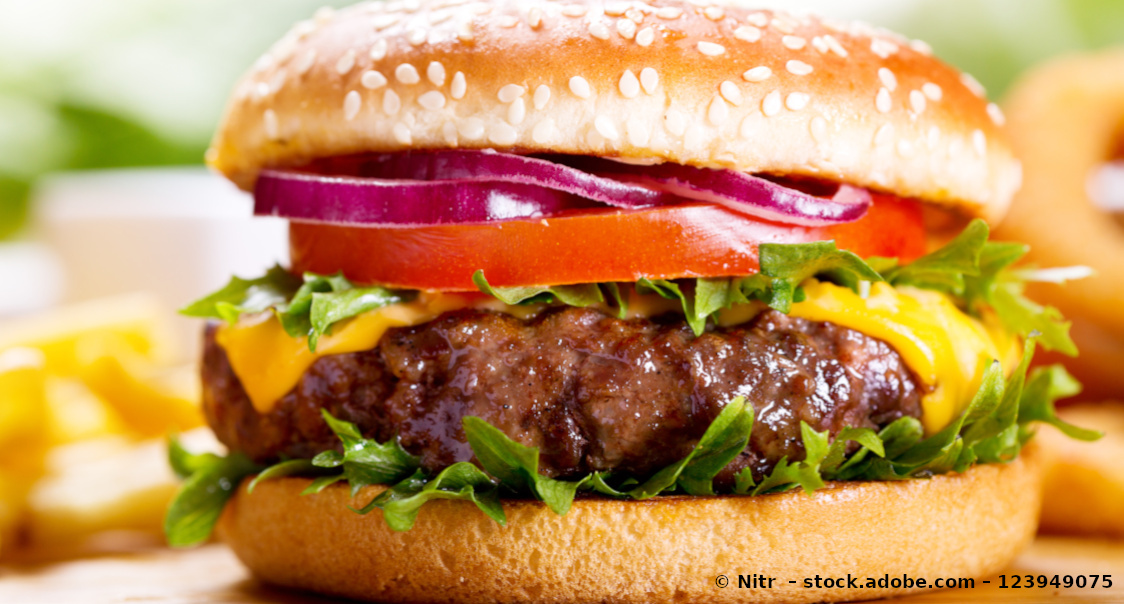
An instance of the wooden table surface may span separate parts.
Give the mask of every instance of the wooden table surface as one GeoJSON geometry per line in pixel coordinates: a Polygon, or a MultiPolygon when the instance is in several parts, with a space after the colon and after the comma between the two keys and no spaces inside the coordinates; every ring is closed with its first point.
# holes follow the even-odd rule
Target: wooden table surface
{"type": "MultiPolygon", "coordinates": [[[[163,604],[181,603],[280,604],[339,604],[338,600],[287,592],[254,581],[227,548],[221,545],[212,545],[186,552],[154,549],[141,553],[120,553],[64,562],[27,562],[0,567],[0,602],[16,604],[65,604],[80,603],[101,604],[135,602],[163,604]]],[[[968,590],[940,591],[892,601],[905,604],[987,602],[1016,603],[1047,602],[1124,602],[1124,542],[1105,542],[1047,537],[1038,539],[1016,562],[1010,573],[1057,574],[1110,574],[1114,585],[1108,589],[1001,589],[997,581],[968,590]]]]}

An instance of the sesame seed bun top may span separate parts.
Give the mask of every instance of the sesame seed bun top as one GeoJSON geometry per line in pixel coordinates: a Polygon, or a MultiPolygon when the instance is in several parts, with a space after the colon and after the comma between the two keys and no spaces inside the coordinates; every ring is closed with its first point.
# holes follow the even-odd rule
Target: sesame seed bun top
{"type": "Polygon", "coordinates": [[[1002,130],[1003,116],[974,79],[931,57],[926,45],[868,25],[692,1],[409,0],[364,3],[336,12],[324,8],[310,21],[301,22],[260,60],[237,87],[207,161],[243,188],[251,189],[261,168],[291,166],[328,156],[413,149],[480,148],[597,155],[640,161],[664,161],[782,175],[800,175],[847,182],[951,207],[992,219],[1001,218],[1022,177],[1002,130]]]}

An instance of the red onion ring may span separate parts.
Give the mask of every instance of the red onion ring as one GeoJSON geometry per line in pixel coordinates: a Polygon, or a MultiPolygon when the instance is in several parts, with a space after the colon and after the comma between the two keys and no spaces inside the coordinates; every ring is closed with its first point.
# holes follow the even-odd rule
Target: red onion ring
{"type": "Polygon", "coordinates": [[[419,152],[334,158],[309,166],[309,172],[263,171],[255,192],[255,213],[298,220],[363,225],[402,226],[498,221],[549,216],[563,211],[605,205],[628,209],[701,201],[716,204],[766,220],[803,226],[819,226],[854,221],[864,216],[872,201],[866,190],[839,184],[830,198],[821,197],[765,179],[731,170],[713,170],[674,164],[637,166],[586,156],[529,157],[486,150],[419,152]]]}
{"type": "Polygon", "coordinates": [[[478,223],[544,217],[568,210],[597,207],[601,204],[576,196],[539,186],[507,182],[390,180],[359,177],[331,176],[286,171],[266,170],[260,176],[254,192],[256,215],[277,216],[297,221],[310,222],[408,227],[425,225],[478,223]]]}
{"type": "Polygon", "coordinates": [[[732,170],[700,168],[680,164],[666,163],[648,166],[634,165],[593,157],[579,156],[560,156],[556,160],[584,171],[615,180],[634,183],[665,191],[687,199],[717,204],[738,212],[777,222],[808,226],[820,226],[854,221],[864,217],[873,201],[868,190],[844,184],[816,185],[836,188],[829,198],[816,195],[757,176],[732,170]]]}

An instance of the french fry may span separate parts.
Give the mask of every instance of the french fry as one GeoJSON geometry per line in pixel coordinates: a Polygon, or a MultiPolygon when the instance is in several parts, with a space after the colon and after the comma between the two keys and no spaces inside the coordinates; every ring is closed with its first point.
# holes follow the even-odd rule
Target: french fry
{"type": "Polygon", "coordinates": [[[26,495],[31,485],[43,473],[45,452],[47,446],[44,356],[39,350],[14,348],[0,353],[0,544],[7,542],[24,512],[26,495]]]}
{"type": "Polygon", "coordinates": [[[152,370],[145,371],[144,365],[136,360],[125,360],[123,355],[103,355],[81,367],[80,374],[85,385],[115,411],[123,424],[140,437],[160,437],[172,432],[182,432],[202,425],[203,419],[198,404],[173,392],[148,375],[152,370]]]}
{"type": "MultiPolygon", "coordinates": [[[[57,448],[48,456],[48,476],[35,485],[29,497],[28,535],[32,545],[48,547],[72,543],[84,537],[108,530],[129,530],[159,533],[166,508],[179,483],[168,466],[166,444],[163,440],[151,440],[136,444],[123,437],[105,437],[57,448]]],[[[182,436],[193,450],[220,450],[217,443],[207,430],[197,430],[182,436]]]]}
{"type": "Polygon", "coordinates": [[[112,347],[121,347],[157,362],[167,362],[174,354],[174,338],[165,317],[166,310],[155,297],[145,294],[133,294],[83,303],[41,315],[0,323],[0,352],[12,348],[34,348],[43,352],[47,371],[55,375],[72,376],[77,374],[83,366],[83,352],[97,346],[99,342],[108,341],[112,347]]]}

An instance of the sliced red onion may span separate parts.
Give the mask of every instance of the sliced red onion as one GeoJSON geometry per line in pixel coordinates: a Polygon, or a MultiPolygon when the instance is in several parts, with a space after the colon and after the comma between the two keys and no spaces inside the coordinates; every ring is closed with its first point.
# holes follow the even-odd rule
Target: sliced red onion
{"type": "Polygon", "coordinates": [[[630,209],[698,201],[718,204],[738,212],[768,220],[804,226],[819,226],[857,220],[867,212],[872,200],[866,190],[835,184],[829,199],[742,172],[697,168],[675,164],[636,166],[588,156],[529,157],[490,151],[419,152],[334,158],[309,165],[306,172],[264,171],[255,190],[255,213],[299,220],[352,224],[398,226],[482,222],[541,217],[572,209],[608,206],[630,209]]]}
{"type": "Polygon", "coordinates": [[[830,197],[813,194],[763,178],[734,170],[700,168],[679,164],[666,163],[648,166],[634,165],[593,157],[579,156],[562,156],[554,159],[581,170],[616,180],[634,183],[666,191],[683,198],[722,205],[735,211],[773,221],[804,226],[819,226],[856,221],[866,215],[872,202],[869,190],[843,184],[814,183],[816,188],[825,190],[830,197]]]}
{"type": "Polygon", "coordinates": [[[297,172],[266,170],[260,175],[255,191],[255,213],[311,222],[392,226],[409,226],[474,223],[544,217],[568,210],[596,207],[601,205],[577,196],[539,186],[507,182],[390,180],[361,177],[326,176],[297,172]]]}
{"type": "Polygon", "coordinates": [[[498,152],[491,150],[453,150],[433,152],[416,152],[360,156],[331,160],[329,169],[350,175],[382,179],[399,179],[425,181],[506,182],[537,186],[572,194],[618,208],[638,208],[682,203],[683,199],[659,189],[599,176],[564,164],[538,158],[498,152]]]}

